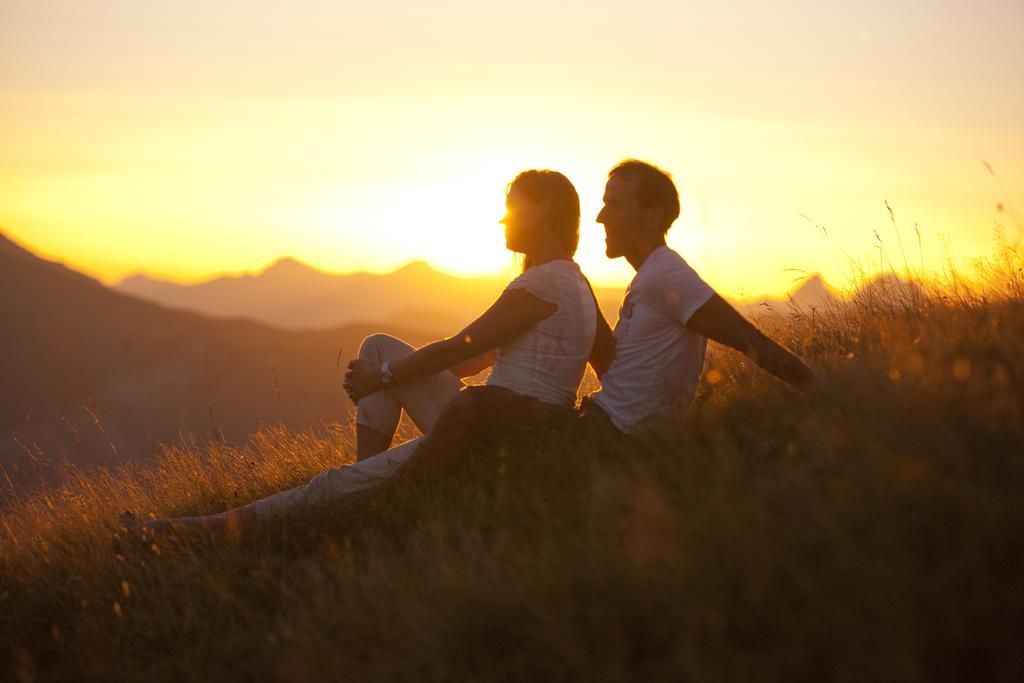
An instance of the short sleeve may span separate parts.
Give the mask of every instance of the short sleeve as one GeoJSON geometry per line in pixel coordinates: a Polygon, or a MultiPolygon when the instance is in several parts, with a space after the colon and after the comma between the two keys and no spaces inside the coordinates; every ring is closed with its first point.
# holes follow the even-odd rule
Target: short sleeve
{"type": "Polygon", "coordinates": [[[669,263],[654,281],[653,293],[657,298],[656,305],[667,314],[669,318],[681,325],[685,325],[696,311],[714,296],[715,292],[682,258],[669,263]]]}
{"type": "Polygon", "coordinates": [[[543,301],[557,305],[559,297],[555,280],[555,274],[551,269],[544,266],[538,266],[527,270],[507,285],[505,291],[520,289],[528,292],[543,301]]]}

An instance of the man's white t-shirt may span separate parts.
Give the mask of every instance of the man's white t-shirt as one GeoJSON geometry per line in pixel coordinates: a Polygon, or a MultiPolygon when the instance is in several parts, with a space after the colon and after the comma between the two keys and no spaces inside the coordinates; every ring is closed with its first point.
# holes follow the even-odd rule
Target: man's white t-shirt
{"type": "Polygon", "coordinates": [[[707,342],[705,337],[687,328],[686,324],[695,311],[716,294],[685,261],[680,255],[664,245],[653,251],[641,265],[626,292],[613,333],[617,341],[615,360],[602,378],[602,388],[590,397],[611,419],[616,428],[625,433],[651,417],[676,411],[689,405],[693,398],[701,374],[707,342]]]}

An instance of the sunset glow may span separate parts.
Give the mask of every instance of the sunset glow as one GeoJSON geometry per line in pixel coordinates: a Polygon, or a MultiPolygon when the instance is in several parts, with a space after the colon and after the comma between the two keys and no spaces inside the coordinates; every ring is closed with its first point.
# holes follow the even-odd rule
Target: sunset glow
{"type": "Polygon", "coordinates": [[[878,236],[893,250],[898,238],[884,203],[892,205],[903,240],[931,267],[940,269],[948,251],[961,262],[988,252],[997,223],[1017,237],[1013,209],[1024,210],[1024,65],[1018,34],[1024,15],[1020,3],[865,3],[829,6],[793,0],[784,7],[658,3],[620,5],[524,3],[496,12],[466,1],[431,9],[391,2],[350,8],[312,2],[287,10],[274,3],[96,3],[49,6],[15,0],[0,11],[0,229],[29,247],[111,282],[136,271],[185,282],[260,267],[287,254],[329,271],[388,271],[417,258],[457,275],[496,272],[511,266],[499,225],[505,184],[521,169],[546,166],[566,172],[581,194],[584,216],[579,262],[596,283],[623,285],[632,273],[627,264],[604,259],[602,229],[595,223],[606,171],[624,156],[651,160],[674,173],[683,195],[683,215],[668,240],[720,290],[731,295],[779,294],[804,270],[842,284],[850,269],[846,253],[867,267],[879,261],[878,236]],[[923,237],[917,253],[915,223],[923,237]]]}

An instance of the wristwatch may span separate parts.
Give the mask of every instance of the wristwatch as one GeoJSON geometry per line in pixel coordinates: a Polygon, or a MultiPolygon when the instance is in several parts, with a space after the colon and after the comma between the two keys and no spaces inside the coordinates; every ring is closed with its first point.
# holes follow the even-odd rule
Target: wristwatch
{"type": "Polygon", "coordinates": [[[390,361],[384,361],[380,367],[380,379],[382,384],[387,386],[393,384],[393,376],[390,367],[390,361]]]}

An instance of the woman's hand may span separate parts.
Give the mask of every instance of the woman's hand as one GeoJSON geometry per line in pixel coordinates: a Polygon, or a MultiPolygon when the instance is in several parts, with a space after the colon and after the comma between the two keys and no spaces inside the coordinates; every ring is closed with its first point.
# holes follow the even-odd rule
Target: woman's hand
{"type": "Polygon", "coordinates": [[[489,352],[514,339],[537,323],[553,315],[557,310],[557,305],[542,300],[523,289],[507,289],[489,309],[456,336],[429,344],[390,362],[390,381],[386,386],[382,380],[380,367],[359,359],[349,361],[345,375],[344,387],[353,403],[384,388],[407,383],[451,368],[457,373],[472,370],[471,375],[494,362],[489,352]],[[480,357],[479,368],[461,365],[475,357],[480,357]]]}
{"type": "Polygon", "coordinates": [[[381,376],[380,367],[361,359],[353,359],[347,365],[347,370],[345,374],[344,388],[353,404],[363,397],[371,395],[383,387],[381,376]]]}

